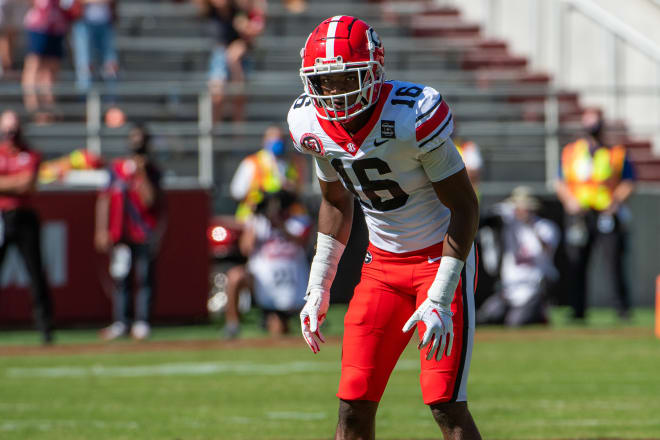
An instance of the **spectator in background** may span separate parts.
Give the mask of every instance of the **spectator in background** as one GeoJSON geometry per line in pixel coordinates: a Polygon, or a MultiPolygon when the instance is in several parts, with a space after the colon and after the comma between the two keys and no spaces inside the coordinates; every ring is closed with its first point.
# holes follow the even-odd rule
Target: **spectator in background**
{"type": "MultiPolygon", "coordinates": [[[[287,155],[285,142],[282,129],[276,125],[271,125],[264,131],[262,149],[255,153],[248,156],[241,161],[232,179],[230,186],[230,192],[233,198],[239,202],[235,217],[240,222],[247,223],[248,230],[256,225],[263,224],[263,220],[253,224],[250,219],[255,215],[258,206],[263,206],[264,201],[268,196],[279,192],[283,190],[298,196],[304,182],[305,170],[300,157],[296,156],[292,157],[287,155]]],[[[236,337],[238,333],[238,313],[237,309],[238,293],[244,287],[251,285],[252,279],[248,277],[248,269],[243,266],[235,266],[227,272],[228,282],[227,287],[229,299],[234,302],[228,305],[227,320],[225,331],[226,337],[231,338],[236,337]]],[[[293,203],[288,208],[288,215],[304,215],[304,210],[300,204],[293,203]]],[[[252,252],[253,244],[248,246],[244,242],[241,248],[244,255],[249,256],[252,252]]],[[[269,239],[262,234],[259,239],[264,240],[269,239]]],[[[245,236],[255,235],[248,232],[245,236]]]]}
{"type": "Polygon", "coordinates": [[[95,246],[100,253],[111,252],[110,273],[117,283],[113,298],[113,311],[114,323],[100,331],[101,339],[112,340],[130,333],[135,340],[143,340],[150,336],[150,321],[156,286],[155,268],[160,245],[165,228],[164,194],[161,188],[161,171],[152,157],[149,133],[142,127],[136,126],[129,133],[129,157],[116,160],[109,166],[110,180],[105,190],[98,196],[96,212],[95,246]],[[131,324],[133,306],[132,295],[133,286],[137,289],[135,318],[131,324]]]}
{"type": "MultiPolygon", "coordinates": [[[[483,158],[478,144],[470,140],[466,140],[459,134],[454,139],[455,144],[465,164],[466,170],[475,192],[479,198],[480,197],[479,186],[481,181],[483,166],[483,158]]],[[[455,121],[455,131],[459,133],[458,126],[455,121]]]]}
{"type": "Polygon", "coordinates": [[[267,194],[257,207],[256,213],[247,220],[239,244],[241,252],[248,257],[248,264],[233,267],[228,274],[225,338],[234,338],[238,336],[239,330],[238,296],[241,290],[245,288],[250,289],[257,305],[264,311],[264,324],[270,335],[281,335],[288,332],[288,319],[299,312],[305,302],[304,297],[309,271],[305,248],[311,226],[311,220],[303,211],[294,193],[283,191],[273,193],[267,194]]]}
{"type": "Polygon", "coordinates": [[[284,6],[290,13],[295,14],[299,14],[303,12],[307,9],[307,0],[281,0],[284,6]]]}
{"type": "Polygon", "coordinates": [[[227,83],[235,88],[235,92],[232,109],[232,120],[241,122],[244,118],[245,97],[242,91],[245,85],[246,69],[246,63],[249,51],[257,38],[263,31],[265,24],[265,17],[266,3],[262,0],[195,0],[204,14],[212,19],[216,26],[217,40],[210,59],[209,76],[209,88],[212,95],[213,105],[213,118],[215,123],[223,120],[223,106],[225,95],[225,90],[227,83]]]}
{"type": "Polygon", "coordinates": [[[291,158],[286,154],[284,137],[282,130],[279,126],[273,125],[266,129],[264,133],[262,149],[255,153],[244,158],[235,172],[230,185],[230,192],[232,197],[240,203],[236,212],[236,219],[243,222],[253,213],[255,208],[263,199],[265,193],[273,193],[283,189],[296,193],[301,190],[304,179],[304,170],[299,157],[291,158]]]}
{"type": "Polygon", "coordinates": [[[0,117],[0,129],[2,137],[0,144],[0,267],[5,256],[8,246],[12,244],[16,245],[23,259],[31,281],[34,315],[37,328],[42,334],[43,344],[50,344],[53,340],[53,325],[52,321],[53,309],[52,302],[42,264],[40,234],[40,222],[37,212],[29,206],[30,196],[35,190],[41,155],[30,149],[22,134],[20,122],[16,113],[12,111],[4,111],[0,117]]]}
{"type": "Polygon", "coordinates": [[[566,214],[566,252],[573,272],[571,297],[574,320],[585,320],[587,305],[587,270],[590,256],[595,244],[599,242],[604,255],[607,272],[612,274],[618,300],[617,308],[619,317],[625,320],[630,319],[630,295],[624,272],[623,259],[626,247],[626,226],[630,219],[630,213],[624,203],[633,192],[635,185],[634,170],[623,145],[608,146],[603,139],[604,123],[602,112],[598,109],[586,109],[582,116],[582,124],[585,136],[565,146],[562,151],[560,173],[556,185],[556,191],[566,214]]]}
{"type": "Polygon", "coordinates": [[[115,43],[116,0],[80,0],[82,4],[81,16],[74,24],[72,29],[75,63],[77,85],[80,90],[85,91],[89,90],[94,73],[110,84],[116,82],[118,70],[118,60],[115,43]]]}
{"type": "Polygon", "coordinates": [[[14,54],[16,38],[19,29],[21,29],[23,18],[27,9],[27,2],[24,0],[0,0],[0,78],[7,79],[13,79],[19,75],[14,70],[14,54]]]}
{"type": "Polygon", "coordinates": [[[529,188],[522,186],[514,189],[510,197],[495,207],[493,216],[484,222],[486,226],[497,230],[501,247],[500,274],[500,289],[488,298],[480,308],[477,314],[477,324],[504,324],[508,326],[519,326],[533,324],[545,324],[549,322],[547,296],[548,283],[558,278],[558,273],[553,263],[554,256],[560,237],[558,226],[549,220],[538,217],[535,212],[540,208],[540,202],[532,196],[529,188]]]}
{"type": "Polygon", "coordinates": [[[24,22],[27,33],[28,53],[24,61],[22,80],[24,96],[24,102],[26,109],[34,115],[35,123],[53,123],[55,100],[52,89],[58,75],[61,61],[64,56],[64,40],[69,30],[70,22],[75,16],[77,11],[73,1],[49,0],[35,0],[26,15],[24,22]]]}

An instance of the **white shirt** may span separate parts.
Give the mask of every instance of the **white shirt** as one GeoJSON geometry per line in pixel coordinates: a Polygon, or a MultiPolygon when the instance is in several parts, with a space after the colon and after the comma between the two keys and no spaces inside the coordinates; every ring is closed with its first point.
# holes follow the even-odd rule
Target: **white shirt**
{"type": "Polygon", "coordinates": [[[554,279],[558,274],[553,262],[554,254],[559,242],[560,235],[558,226],[552,221],[535,216],[533,216],[530,222],[521,222],[513,216],[512,207],[502,204],[500,208],[503,221],[503,248],[501,272],[501,278],[504,298],[514,307],[521,306],[527,302],[538,291],[538,287],[544,278],[554,279]]]}
{"type": "MultiPolygon", "coordinates": [[[[304,248],[295,242],[290,240],[280,231],[274,228],[266,217],[258,214],[248,219],[248,227],[253,228],[256,240],[254,252],[249,257],[247,268],[254,278],[254,295],[259,306],[267,310],[290,311],[298,311],[305,303],[304,297],[309,276],[309,265],[304,248]]],[[[295,236],[302,236],[310,226],[310,219],[306,216],[298,216],[287,219],[284,226],[288,233],[295,236]]]]}
{"type": "Polygon", "coordinates": [[[384,84],[374,113],[367,124],[353,137],[336,125],[318,117],[314,106],[306,95],[302,95],[295,101],[288,114],[289,127],[295,148],[299,151],[314,156],[318,178],[329,182],[339,180],[360,201],[368,228],[370,241],[378,248],[395,253],[411,252],[431,246],[443,241],[450,219],[450,211],[439,200],[431,184],[449,177],[464,168],[463,161],[450,138],[453,128],[453,118],[449,107],[438,92],[428,86],[398,81],[389,81],[384,84]]]}

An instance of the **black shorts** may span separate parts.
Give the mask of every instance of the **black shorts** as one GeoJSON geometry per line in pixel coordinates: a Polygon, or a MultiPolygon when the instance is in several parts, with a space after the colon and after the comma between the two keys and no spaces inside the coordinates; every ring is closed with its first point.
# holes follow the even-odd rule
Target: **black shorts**
{"type": "Polygon", "coordinates": [[[58,35],[52,35],[44,33],[31,31],[27,31],[28,53],[35,54],[44,57],[57,58],[61,59],[64,55],[64,36],[58,35]]]}

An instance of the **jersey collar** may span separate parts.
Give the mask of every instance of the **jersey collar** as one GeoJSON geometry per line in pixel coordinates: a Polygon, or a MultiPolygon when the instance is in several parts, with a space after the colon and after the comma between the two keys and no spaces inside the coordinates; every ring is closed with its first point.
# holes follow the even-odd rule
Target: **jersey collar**
{"type": "Polygon", "coordinates": [[[375,109],[366,124],[353,136],[348,133],[341,124],[335,121],[331,121],[321,118],[317,114],[317,120],[326,134],[345,151],[354,157],[368,135],[369,135],[380,118],[384,106],[393,87],[391,83],[383,83],[380,96],[375,109]]]}

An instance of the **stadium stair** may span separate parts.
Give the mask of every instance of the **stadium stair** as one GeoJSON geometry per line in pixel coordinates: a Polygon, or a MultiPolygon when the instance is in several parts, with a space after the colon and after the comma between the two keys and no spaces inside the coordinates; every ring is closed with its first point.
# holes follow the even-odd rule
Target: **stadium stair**
{"type": "MultiPolygon", "coordinates": [[[[426,38],[435,37],[441,42],[458,50],[453,57],[462,70],[473,73],[479,88],[488,88],[502,86],[524,87],[529,85],[548,86],[552,78],[547,73],[529,71],[528,60],[524,57],[512,55],[505,42],[483,38],[480,25],[463,21],[459,9],[448,7],[440,7],[428,1],[387,1],[382,3],[389,12],[389,16],[410,27],[413,35],[426,38]]],[[[628,134],[625,125],[619,121],[608,121],[605,128],[608,141],[623,144],[627,147],[639,180],[646,182],[660,182],[660,156],[653,154],[651,141],[632,139],[628,134]]],[[[582,111],[577,92],[565,91],[558,95],[560,120],[563,128],[574,127],[561,137],[563,143],[569,140],[576,135],[574,129],[582,111]]],[[[518,103],[524,106],[523,121],[544,121],[543,94],[522,96],[514,94],[507,99],[511,103],[518,103]]],[[[503,158],[500,152],[496,152],[497,159],[503,158]]]]}

